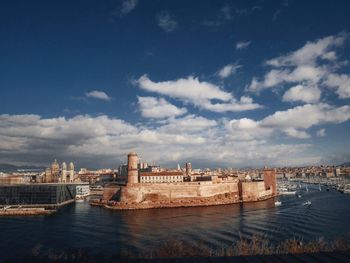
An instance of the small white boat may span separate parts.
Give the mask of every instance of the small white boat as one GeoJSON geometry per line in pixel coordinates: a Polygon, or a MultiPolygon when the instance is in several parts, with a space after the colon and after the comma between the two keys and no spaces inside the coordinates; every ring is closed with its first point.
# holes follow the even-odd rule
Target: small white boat
{"type": "Polygon", "coordinates": [[[281,206],[282,204],[282,202],[278,200],[276,201],[275,202],[275,206],[281,206]]]}
{"type": "Polygon", "coordinates": [[[311,205],[311,201],[309,200],[308,200],[301,205],[306,206],[310,206],[311,205]]]}
{"type": "Polygon", "coordinates": [[[298,198],[301,198],[302,197],[301,194],[298,194],[298,198]]]}
{"type": "Polygon", "coordinates": [[[296,191],[280,191],[280,194],[285,195],[295,195],[296,193],[296,191]]]}

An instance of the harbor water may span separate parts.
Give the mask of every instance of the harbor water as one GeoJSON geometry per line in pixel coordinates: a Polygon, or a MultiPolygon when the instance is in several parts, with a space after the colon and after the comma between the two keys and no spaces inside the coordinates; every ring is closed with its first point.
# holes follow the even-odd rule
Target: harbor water
{"type": "Polygon", "coordinates": [[[92,254],[111,256],[121,252],[142,253],[155,249],[169,240],[175,239],[190,242],[199,242],[213,249],[226,247],[230,245],[242,236],[247,237],[258,235],[268,238],[273,242],[294,238],[301,238],[307,241],[321,238],[330,239],[349,236],[350,230],[350,195],[340,193],[334,190],[326,191],[325,186],[319,191],[319,186],[309,184],[308,191],[301,191],[301,198],[296,195],[279,196],[282,206],[275,207],[276,198],[261,202],[208,207],[161,209],[126,211],[112,211],[97,207],[90,206],[88,202],[79,202],[71,204],[59,210],[56,214],[49,216],[17,217],[0,217],[0,260],[11,259],[20,259],[32,254],[38,249],[61,251],[72,249],[86,249],[92,254]],[[312,202],[311,206],[301,205],[308,200],[312,202]]]}

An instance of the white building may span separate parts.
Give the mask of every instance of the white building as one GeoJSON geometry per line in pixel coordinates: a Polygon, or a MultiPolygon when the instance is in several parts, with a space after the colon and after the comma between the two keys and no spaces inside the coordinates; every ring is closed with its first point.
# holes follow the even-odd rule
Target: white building
{"type": "Polygon", "coordinates": [[[86,197],[89,195],[90,195],[90,188],[89,184],[78,184],[80,185],[76,185],[76,198],[79,199],[86,197]]]}
{"type": "Polygon", "coordinates": [[[139,177],[140,179],[140,183],[170,183],[183,182],[183,180],[184,176],[182,172],[169,172],[163,171],[165,172],[141,172],[139,177]]]}

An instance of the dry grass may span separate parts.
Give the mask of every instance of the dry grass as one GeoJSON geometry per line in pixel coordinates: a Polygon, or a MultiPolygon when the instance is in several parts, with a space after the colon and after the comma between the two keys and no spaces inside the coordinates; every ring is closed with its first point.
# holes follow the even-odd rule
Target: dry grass
{"type": "Polygon", "coordinates": [[[163,245],[153,250],[149,253],[138,255],[137,258],[165,258],[188,257],[211,257],[216,256],[220,257],[225,256],[242,256],[261,255],[284,254],[312,253],[350,250],[350,234],[345,238],[338,238],[332,241],[327,241],[322,238],[316,240],[305,242],[304,240],[295,238],[282,241],[276,244],[272,244],[267,238],[254,235],[250,238],[245,238],[241,236],[236,242],[231,245],[224,248],[214,249],[209,248],[203,244],[195,244],[177,240],[170,240],[163,245]]]}
{"type": "MultiPolygon", "coordinates": [[[[47,249],[40,245],[37,246],[32,249],[32,255],[29,259],[35,262],[56,261],[77,261],[92,262],[97,259],[100,262],[109,262],[118,259],[119,263],[129,259],[139,259],[172,258],[207,257],[242,256],[262,255],[283,254],[311,253],[324,252],[341,251],[350,250],[350,235],[342,238],[338,238],[331,241],[327,241],[322,238],[316,240],[305,242],[304,240],[295,238],[282,241],[274,244],[267,238],[258,236],[253,236],[250,238],[241,237],[230,246],[212,249],[203,243],[192,243],[183,241],[176,239],[170,239],[162,245],[150,250],[146,252],[136,254],[131,251],[123,251],[113,256],[99,255],[94,254],[92,249],[81,249],[57,250],[50,248],[47,249]]],[[[111,255],[113,254],[113,251],[109,251],[111,255]]]]}

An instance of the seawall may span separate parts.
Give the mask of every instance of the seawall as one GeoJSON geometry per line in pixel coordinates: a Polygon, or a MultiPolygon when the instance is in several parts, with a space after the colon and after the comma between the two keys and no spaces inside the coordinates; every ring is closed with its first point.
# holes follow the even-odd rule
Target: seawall
{"type": "Polygon", "coordinates": [[[193,182],[173,183],[129,184],[126,186],[119,186],[113,185],[106,187],[102,200],[95,200],[90,204],[103,206],[108,209],[121,210],[160,208],[187,207],[221,205],[238,203],[243,202],[250,202],[266,200],[270,198],[274,197],[271,190],[265,190],[264,181],[242,182],[231,180],[233,181],[219,182],[208,181],[204,182],[193,182]]]}

